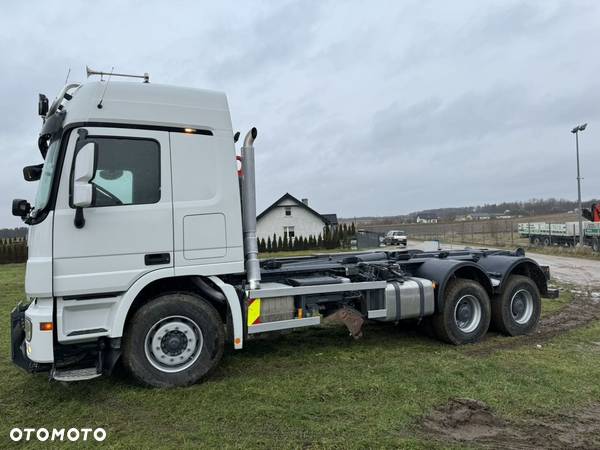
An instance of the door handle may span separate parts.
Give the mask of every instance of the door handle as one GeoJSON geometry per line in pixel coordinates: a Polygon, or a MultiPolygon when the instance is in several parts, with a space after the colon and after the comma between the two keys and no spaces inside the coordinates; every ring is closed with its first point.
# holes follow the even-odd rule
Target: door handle
{"type": "Polygon", "coordinates": [[[170,262],[170,253],[156,253],[154,254],[146,254],[144,258],[145,262],[145,265],[152,265],[169,264],[170,262]]]}

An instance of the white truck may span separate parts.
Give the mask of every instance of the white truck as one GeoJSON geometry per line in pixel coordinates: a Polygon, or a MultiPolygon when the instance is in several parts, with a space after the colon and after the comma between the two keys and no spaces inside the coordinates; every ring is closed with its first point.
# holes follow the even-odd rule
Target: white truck
{"type": "Polygon", "coordinates": [[[257,253],[254,156],[255,128],[249,131],[237,156],[227,99],[222,93],[148,83],[147,75],[143,83],[106,80],[67,85],[49,107],[45,96],[40,96],[39,111],[44,121],[38,143],[44,163],[24,168],[24,179],[39,182],[33,207],[26,200],[13,200],[13,212],[29,225],[29,252],[25,282],[26,297],[11,313],[12,361],[29,372],[47,371],[52,379],[65,381],[84,380],[110,373],[119,360],[142,383],[157,387],[184,386],[203,380],[221,360],[225,344],[241,350],[253,334],[318,325],[329,315],[345,324],[355,337],[360,336],[363,322],[431,318],[437,337],[452,344],[474,343],[484,336],[490,324],[509,336],[532,332],[538,322],[541,306],[540,297],[548,294],[547,273],[519,250],[515,252],[474,250],[423,252],[412,250],[374,252],[259,261],[257,253]]]}

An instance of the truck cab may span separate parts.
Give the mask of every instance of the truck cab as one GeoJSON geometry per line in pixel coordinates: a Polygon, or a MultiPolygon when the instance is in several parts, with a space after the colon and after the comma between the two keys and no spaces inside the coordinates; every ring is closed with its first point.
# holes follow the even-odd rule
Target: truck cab
{"type": "MultiPolygon", "coordinates": [[[[254,169],[254,127],[246,135],[238,156],[227,100],[223,93],[149,83],[99,81],[66,85],[51,106],[42,96],[39,109],[44,122],[37,145],[45,162],[23,168],[25,180],[39,183],[33,206],[23,199],[13,201],[13,212],[29,225],[25,297],[11,313],[13,363],[30,372],[49,372],[50,378],[63,381],[85,380],[110,373],[119,360],[140,382],[157,387],[183,386],[205,379],[219,362],[226,344],[240,350],[253,334],[318,325],[329,316],[346,325],[354,337],[360,337],[362,324],[432,317],[439,338],[452,344],[474,343],[483,337],[492,321],[509,336],[531,332],[539,319],[541,295],[548,294],[545,274],[536,263],[519,252],[460,251],[448,252],[390,251],[258,261],[254,169]]],[[[394,242],[406,245],[406,236],[393,231],[394,242]]]]}

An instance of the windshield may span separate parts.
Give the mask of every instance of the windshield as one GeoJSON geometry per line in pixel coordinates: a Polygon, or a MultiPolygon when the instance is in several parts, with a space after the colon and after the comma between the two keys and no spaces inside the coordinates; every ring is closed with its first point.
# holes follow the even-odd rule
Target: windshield
{"type": "Polygon", "coordinates": [[[34,210],[31,215],[34,217],[47,206],[49,199],[59,151],[59,139],[55,139],[50,144],[43,167],[34,204],[34,210]]]}

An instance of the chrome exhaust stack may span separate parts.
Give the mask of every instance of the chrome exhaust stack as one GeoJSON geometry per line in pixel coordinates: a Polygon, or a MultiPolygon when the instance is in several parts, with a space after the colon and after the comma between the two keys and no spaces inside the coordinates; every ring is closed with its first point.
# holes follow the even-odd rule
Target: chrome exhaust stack
{"type": "Polygon", "coordinates": [[[260,266],[258,258],[258,248],[256,232],[256,199],[255,176],[255,164],[253,143],[257,136],[257,130],[254,126],[246,135],[241,150],[241,163],[242,167],[241,186],[243,235],[244,243],[245,264],[250,290],[259,289],[261,279],[260,266]]]}

